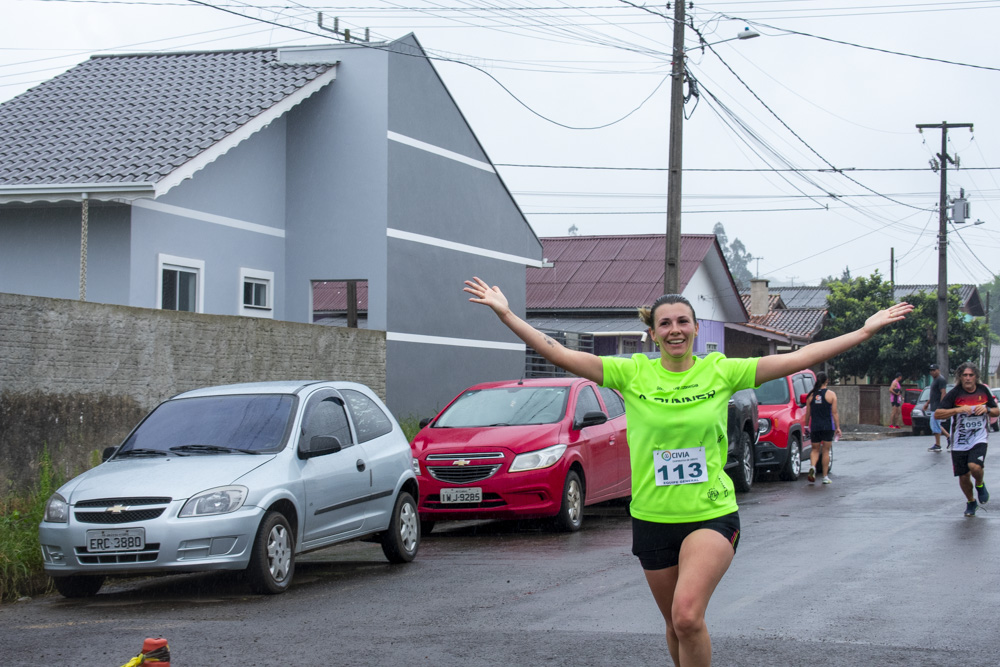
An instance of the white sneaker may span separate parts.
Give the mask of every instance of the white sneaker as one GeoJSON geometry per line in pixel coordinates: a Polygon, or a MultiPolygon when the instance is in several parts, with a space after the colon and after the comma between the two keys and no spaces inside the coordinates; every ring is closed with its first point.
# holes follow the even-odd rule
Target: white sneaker
{"type": "Polygon", "coordinates": [[[827,476],[825,476],[822,481],[823,484],[830,484],[832,483],[831,479],[827,476]]]}

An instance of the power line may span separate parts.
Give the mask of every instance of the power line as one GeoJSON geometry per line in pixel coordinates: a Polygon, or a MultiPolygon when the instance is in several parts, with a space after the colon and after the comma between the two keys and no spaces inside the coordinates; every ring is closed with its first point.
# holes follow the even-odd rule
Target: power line
{"type": "MultiPolygon", "coordinates": [[[[933,171],[928,167],[898,168],[859,168],[853,167],[839,168],[693,168],[683,167],[684,172],[714,172],[718,173],[735,172],[760,173],[773,172],[804,172],[827,173],[859,172],[886,172],[933,171]]],[[[638,171],[667,171],[668,167],[622,167],[591,165],[564,165],[513,163],[494,163],[495,166],[521,168],[566,169],[581,170],[638,171]]],[[[961,171],[1000,171],[1000,167],[962,167],[961,171]]]]}
{"type": "MultiPolygon", "coordinates": [[[[658,210],[644,211],[597,211],[575,212],[562,211],[546,212],[525,212],[527,216],[544,215],[657,215],[662,216],[666,213],[666,208],[658,210]]],[[[824,207],[811,207],[809,208],[783,208],[761,209],[735,209],[703,210],[683,211],[685,215],[698,214],[743,213],[810,211],[822,211],[828,209],[824,207]]]]}
{"type": "Polygon", "coordinates": [[[973,64],[901,52],[844,41],[779,27],[725,14],[720,14],[727,19],[741,21],[753,26],[766,28],[781,32],[820,40],[851,47],[904,57],[963,67],[1000,72],[1000,68],[973,64]]]}

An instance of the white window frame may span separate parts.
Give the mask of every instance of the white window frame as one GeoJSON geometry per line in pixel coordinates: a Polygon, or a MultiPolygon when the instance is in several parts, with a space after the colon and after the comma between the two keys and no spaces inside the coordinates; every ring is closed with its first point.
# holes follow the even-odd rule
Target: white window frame
{"type": "Polygon", "coordinates": [[[243,316],[273,319],[274,297],[274,272],[254,269],[241,266],[239,275],[238,292],[237,298],[238,302],[238,313],[243,316]],[[245,304],[243,298],[245,285],[248,281],[266,284],[266,304],[262,306],[254,306],[245,304]]]}
{"type": "Polygon", "coordinates": [[[705,353],[717,352],[719,347],[717,342],[705,342],[705,353]]]}
{"type": "Polygon", "coordinates": [[[185,271],[195,273],[197,282],[196,289],[196,305],[195,310],[190,312],[204,313],[204,305],[205,261],[201,260],[170,255],[158,252],[157,259],[156,284],[156,309],[163,309],[162,297],[163,283],[163,270],[168,269],[185,271]]]}

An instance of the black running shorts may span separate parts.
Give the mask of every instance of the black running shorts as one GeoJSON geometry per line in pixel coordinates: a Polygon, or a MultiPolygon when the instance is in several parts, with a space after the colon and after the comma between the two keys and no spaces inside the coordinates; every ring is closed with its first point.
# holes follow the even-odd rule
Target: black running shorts
{"type": "Polygon", "coordinates": [[[658,570],[676,566],[679,561],[679,553],[683,540],[694,531],[702,528],[713,530],[724,536],[731,544],[735,553],[739,542],[740,530],[740,521],[737,511],[720,517],[699,522],[683,523],[658,523],[632,518],[633,534],[632,553],[638,557],[644,570],[658,570]]]}
{"type": "Polygon", "coordinates": [[[987,443],[983,442],[975,445],[970,450],[960,451],[952,450],[952,459],[954,476],[962,476],[970,472],[968,465],[971,462],[984,468],[987,449],[987,443]]]}

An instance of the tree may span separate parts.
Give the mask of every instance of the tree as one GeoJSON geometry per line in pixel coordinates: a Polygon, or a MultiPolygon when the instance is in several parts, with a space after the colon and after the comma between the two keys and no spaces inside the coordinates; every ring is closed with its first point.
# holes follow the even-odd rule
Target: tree
{"type": "Polygon", "coordinates": [[[989,294],[989,311],[988,315],[990,331],[995,336],[1000,336],[1000,275],[996,275],[991,282],[984,283],[978,286],[979,293],[984,302],[984,308],[986,305],[987,294],[989,294]]]}
{"type": "MultiPolygon", "coordinates": [[[[875,383],[888,384],[899,371],[906,380],[926,376],[928,365],[936,360],[937,298],[936,292],[911,294],[906,300],[915,307],[905,320],[882,330],[878,335],[831,360],[832,375],[838,379],[849,376],[866,377],[875,383]]],[[[831,292],[827,300],[830,320],[817,337],[823,341],[860,328],[871,314],[890,305],[893,300],[893,286],[876,271],[869,277],[835,281],[829,284],[831,292]]],[[[963,361],[978,360],[985,330],[985,322],[967,320],[961,310],[962,303],[957,287],[952,287],[948,294],[949,366],[952,370],[963,361]]]]}
{"type": "Polygon", "coordinates": [[[832,274],[820,280],[820,287],[829,287],[831,283],[835,282],[846,281],[851,280],[850,269],[846,266],[840,278],[835,278],[832,274]]]}
{"type": "Polygon", "coordinates": [[[728,237],[721,222],[717,222],[713,228],[713,232],[716,236],[728,265],[732,276],[739,289],[749,289],[753,275],[749,268],[749,263],[754,258],[738,238],[734,238],[731,245],[728,241],[728,237]]]}

